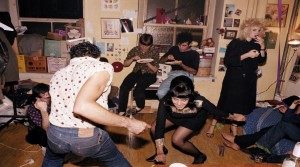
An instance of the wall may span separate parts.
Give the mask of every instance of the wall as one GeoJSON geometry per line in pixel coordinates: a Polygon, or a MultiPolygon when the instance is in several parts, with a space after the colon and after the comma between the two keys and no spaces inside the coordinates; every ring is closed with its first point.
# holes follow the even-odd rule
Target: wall
{"type": "MultiPolygon", "coordinates": [[[[298,49],[295,54],[297,54],[295,55],[293,55],[294,51],[294,48],[289,47],[287,59],[291,59],[291,60],[287,69],[286,70],[284,78],[285,81],[283,85],[282,86],[282,94],[286,97],[290,97],[288,96],[295,95],[300,96],[300,81],[294,82],[290,81],[289,78],[292,72],[293,68],[292,68],[295,63],[297,55],[299,57],[300,59],[300,47],[295,48],[298,49]]],[[[295,19],[296,23],[295,21],[294,27],[292,27],[292,31],[294,31],[300,24],[300,14],[299,16],[300,8],[300,2],[298,5],[297,18],[295,19]]],[[[290,35],[290,39],[300,39],[300,34],[293,33],[290,35]]],[[[299,77],[299,74],[298,75],[299,77]]]]}
{"type": "MultiPolygon", "coordinates": [[[[128,51],[132,48],[137,45],[137,33],[127,33],[129,34],[123,33],[121,35],[121,39],[101,39],[101,28],[100,24],[101,18],[124,18],[124,13],[123,15],[124,10],[134,12],[132,13],[137,13],[138,9],[138,0],[130,0],[130,2],[122,0],[120,2],[120,11],[113,11],[109,12],[105,11],[101,11],[100,5],[101,1],[99,0],[85,0],[85,9],[84,13],[86,30],[86,36],[94,37],[96,41],[99,41],[107,43],[114,43],[115,51],[106,53],[101,55],[102,57],[106,57],[109,61],[111,63],[118,61],[122,63],[126,57],[128,51]],[[121,49],[120,54],[115,49],[121,49]]],[[[133,63],[130,67],[124,68],[120,73],[114,73],[114,77],[113,84],[119,86],[127,74],[132,71],[133,63]]],[[[137,15],[134,15],[133,22],[133,26],[135,31],[137,31],[137,15]]]]}
{"type": "MultiPolygon", "coordinates": [[[[268,49],[268,59],[266,65],[261,67],[263,73],[262,77],[258,79],[257,92],[260,93],[257,97],[258,100],[267,99],[273,99],[275,91],[276,84],[273,84],[276,79],[277,61],[277,57],[279,50],[279,39],[280,37],[281,52],[281,56],[283,53],[283,49],[286,42],[286,37],[288,33],[289,24],[292,12],[294,0],[283,0],[283,4],[289,4],[289,8],[286,23],[286,25],[278,36],[275,49],[268,49]],[[271,87],[268,89],[269,85],[271,87]]],[[[218,71],[219,62],[221,57],[224,57],[224,53],[219,52],[220,48],[226,48],[226,45],[231,41],[226,39],[225,39],[215,31],[213,35],[214,40],[219,42],[217,45],[216,50],[215,57],[216,55],[215,63],[215,67],[213,72],[215,77],[215,82],[200,82],[196,83],[196,89],[203,95],[212,101],[212,102],[217,103],[221,89],[222,85],[223,78],[225,73],[218,71]]],[[[225,11],[224,11],[226,4],[234,4],[236,9],[240,9],[243,11],[239,17],[235,16],[233,17],[241,19],[241,24],[244,19],[253,17],[260,18],[264,18],[266,5],[268,3],[278,4],[276,0],[267,0],[269,1],[261,0],[246,0],[242,1],[236,0],[224,0],[224,4],[219,3],[223,5],[222,12],[222,16],[221,20],[214,20],[220,23],[222,28],[224,16],[225,11]]],[[[275,27],[268,27],[268,30],[274,32],[279,33],[279,28],[275,27]]],[[[221,7],[217,7],[216,11],[220,11],[219,8],[221,7]]],[[[221,27],[213,27],[216,29],[221,27]]],[[[227,28],[230,29],[238,29],[234,28],[227,28]]],[[[219,25],[216,22],[215,25],[219,25]]],[[[220,12],[217,13],[220,14],[220,12]]]]}
{"type": "Polygon", "coordinates": [[[0,5],[1,3],[0,7],[0,11],[9,11],[8,4],[8,0],[0,0],[0,5]]]}

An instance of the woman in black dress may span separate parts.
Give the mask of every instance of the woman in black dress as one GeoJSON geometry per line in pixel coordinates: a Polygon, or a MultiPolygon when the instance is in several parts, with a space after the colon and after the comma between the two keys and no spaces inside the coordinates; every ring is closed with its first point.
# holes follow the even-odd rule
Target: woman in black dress
{"type": "MultiPolygon", "coordinates": [[[[228,45],[225,55],[224,59],[224,63],[227,69],[223,82],[222,87],[221,93],[217,107],[221,110],[230,113],[237,113],[241,114],[246,115],[253,111],[255,107],[256,103],[257,79],[258,73],[258,66],[265,64],[267,56],[265,43],[264,41],[265,31],[265,27],[263,23],[258,19],[254,18],[250,18],[244,22],[241,26],[241,33],[240,38],[232,40],[228,45]]],[[[207,137],[213,137],[215,126],[218,120],[213,119],[210,127],[207,132],[207,137]]],[[[231,131],[234,136],[237,134],[237,125],[233,123],[231,127],[231,131]]]]}
{"type": "Polygon", "coordinates": [[[170,89],[166,95],[160,100],[156,121],[152,124],[151,129],[151,138],[155,141],[156,149],[156,154],[151,157],[147,159],[147,161],[165,163],[166,159],[167,150],[164,146],[164,136],[165,130],[171,127],[177,127],[172,137],[172,144],[178,149],[184,153],[194,157],[193,164],[200,164],[204,163],[206,159],[206,155],[198,150],[189,140],[194,131],[195,132],[201,130],[204,125],[209,114],[211,113],[215,115],[220,118],[225,118],[238,121],[244,121],[245,117],[240,114],[231,114],[217,110],[216,106],[204,97],[194,91],[194,86],[192,81],[189,77],[185,76],[178,76],[171,81],[170,89]]]}

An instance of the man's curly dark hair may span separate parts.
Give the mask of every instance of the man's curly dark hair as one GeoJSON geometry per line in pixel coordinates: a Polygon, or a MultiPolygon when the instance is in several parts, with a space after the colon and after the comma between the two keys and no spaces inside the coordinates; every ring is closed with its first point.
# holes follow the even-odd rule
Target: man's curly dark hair
{"type": "Polygon", "coordinates": [[[71,58],[79,57],[90,56],[88,57],[99,58],[101,54],[101,53],[100,49],[95,45],[90,43],[91,42],[84,42],[80,43],[74,46],[70,49],[70,52],[71,58]]]}
{"type": "Polygon", "coordinates": [[[189,45],[192,41],[193,39],[193,38],[191,33],[187,32],[182,32],[178,34],[177,35],[176,40],[178,44],[179,44],[183,43],[188,42],[189,45]]]}

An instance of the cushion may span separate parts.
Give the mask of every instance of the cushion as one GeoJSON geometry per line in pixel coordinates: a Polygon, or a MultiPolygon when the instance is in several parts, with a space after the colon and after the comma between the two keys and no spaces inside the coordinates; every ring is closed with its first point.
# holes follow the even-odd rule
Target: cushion
{"type": "MultiPolygon", "coordinates": [[[[278,109],[268,108],[255,108],[252,113],[248,114],[246,117],[246,123],[243,127],[243,130],[244,134],[251,134],[258,131],[263,128],[276,124],[281,120],[282,116],[282,115],[278,109]]],[[[293,141],[288,139],[281,139],[270,151],[273,153],[278,155],[283,154],[284,154],[288,151],[293,150],[294,146],[296,142],[293,141]]]]}

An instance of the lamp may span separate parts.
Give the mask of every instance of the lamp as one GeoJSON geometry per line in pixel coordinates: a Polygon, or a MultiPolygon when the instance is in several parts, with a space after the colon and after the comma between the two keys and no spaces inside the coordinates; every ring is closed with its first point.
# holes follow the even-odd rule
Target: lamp
{"type": "Polygon", "coordinates": [[[300,35],[300,24],[299,24],[295,31],[296,34],[300,35]]]}
{"type": "MultiPolygon", "coordinates": [[[[288,41],[288,45],[292,47],[293,48],[295,49],[293,50],[297,50],[300,45],[300,40],[296,39],[291,39],[293,40],[288,41]]],[[[300,30],[299,29],[299,31],[300,31],[300,30]]]]}

